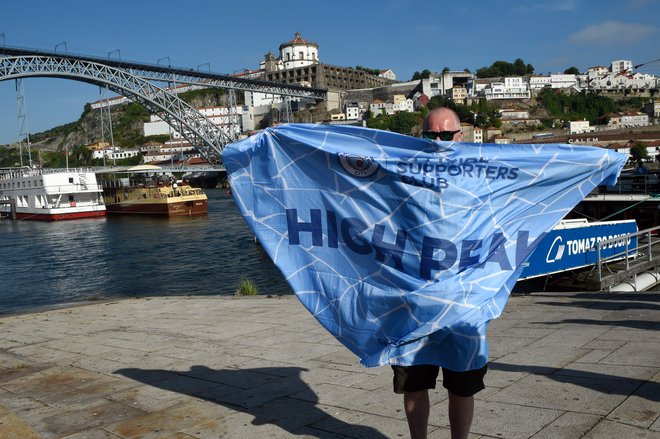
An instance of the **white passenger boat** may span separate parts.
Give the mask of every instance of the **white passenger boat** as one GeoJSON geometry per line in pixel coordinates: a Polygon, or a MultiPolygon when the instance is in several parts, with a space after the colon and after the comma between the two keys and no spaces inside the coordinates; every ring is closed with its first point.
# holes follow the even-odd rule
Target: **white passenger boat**
{"type": "Polygon", "coordinates": [[[14,208],[17,219],[45,220],[49,221],[84,218],[103,217],[106,213],[102,195],[102,188],[98,185],[95,173],[88,169],[42,169],[22,168],[0,171],[0,215],[7,216],[11,215],[14,208]]]}

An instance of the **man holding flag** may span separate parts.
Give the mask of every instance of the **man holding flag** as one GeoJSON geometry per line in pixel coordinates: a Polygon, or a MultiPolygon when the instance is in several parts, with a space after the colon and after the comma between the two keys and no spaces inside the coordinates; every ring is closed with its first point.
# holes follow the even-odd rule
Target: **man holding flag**
{"type": "MultiPolygon", "coordinates": [[[[436,382],[439,372],[439,365],[423,365],[401,366],[392,365],[394,373],[394,393],[404,394],[404,407],[412,439],[425,439],[427,435],[430,406],[428,390],[436,388],[436,382]]],[[[465,371],[453,371],[443,367],[443,385],[448,391],[448,410],[452,439],[467,438],[469,433],[474,411],[474,400],[473,395],[485,388],[483,380],[487,370],[487,365],[477,369],[465,371]]],[[[463,136],[460,125],[460,121],[456,113],[450,109],[442,107],[430,111],[424,121],[423,128],[423,137],[434,140],[461,142],[463,136]]]]}
{"type": "Polygon", "coordinates": [[[369,367],[391,365],[394,369],[394,391],[402,394],[412,438],[426,438],[429,410],[428,389],[433,388],[441,366],[443,370],[443,385],[449,390],[449,415],[453,438],[467,438],[474,411],[473,395],[482,389],[488,359],[487,328],[490,321],[499,317],[527,259],[542,239],[567,213],[599,184],[614,184],[627,159],[626,155],[598,148],[563,144],[532,145],[458,144],[463,138],[455,112],[441,107],[430,112],[424,124],[424,139],[374,129],[316,124],[283,124],[226,147],[223,157],[237,206],[267,253],[282,272],[300,301],[333,336],[369,367]]]}

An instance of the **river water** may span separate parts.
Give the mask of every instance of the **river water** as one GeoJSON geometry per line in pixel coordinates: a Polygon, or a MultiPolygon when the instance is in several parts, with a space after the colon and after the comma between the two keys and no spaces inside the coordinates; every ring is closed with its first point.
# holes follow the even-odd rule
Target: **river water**
{"type": "Polygon", "coordinates": [[[255,244],[253,235],[242,218],[232,197],[222,189],[205,190],[209,199],[208,216],[192,218],[161,218],[126,216],[109,216],[105,218],[54,222],[0,220],[0,314],[45,308],[78,302],[126,297],[181,295],[233,295],[241,276],[253,278],[261,294],[292,294],[283,277],[259,245],[255,244]]]}

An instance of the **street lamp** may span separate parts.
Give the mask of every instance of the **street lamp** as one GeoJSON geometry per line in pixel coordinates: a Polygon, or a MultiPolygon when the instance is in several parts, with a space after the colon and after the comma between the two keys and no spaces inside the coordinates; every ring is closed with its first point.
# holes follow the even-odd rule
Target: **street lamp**
{"type": "Polygon", "coordinates": [[[200,67],[205,66],[205,64],[208,68],[209,73],[211,72],[210,63],[206,62],[208,63],[204,63],[197,66],[197,71],[200,71],[200,67]]]}
{"type": "Polygon", "coordinates": [[[2,36],[3,47],[5,47],[5,35],[4,33],[0,33],[1,38],[2,36]]]}
{"type": "Polygon", "coordinates": [[[68,50],[66,41],[62,41],[64,42],[59,43],[56,45],[55,46],[55,52],[57,52],[59,46],[63,45],[64,47],[64,53],[67,54],[68,54],[68,50]]]}
{"type": "Polygon", "coordinates": [[[164,60],[168,60],[167,65],[169,69],[171,66],[170,61],[170,57],[168,56],[161,58],[157,60],[157,65],[160,66],[160,62],[164,60]]]}
{"type": "Polygon", "coordinates": [[[115,49],[115,50],[108,52],[108,60],[110,60],[110,55],[116,52],[118,57],[118,60],[121,61],[121,56],[120,49],[115,49]]]}

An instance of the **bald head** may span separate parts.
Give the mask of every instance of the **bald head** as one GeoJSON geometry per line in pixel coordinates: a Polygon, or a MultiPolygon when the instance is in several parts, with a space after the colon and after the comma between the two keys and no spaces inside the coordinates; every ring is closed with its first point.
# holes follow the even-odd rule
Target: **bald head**
{"type": "Polygon", "coordinates": [[[460,129],[460,121],[457,114],[453,110],[443,107],[437,108],[430,111],[424,121],[424,130],[437,131],[451,131],[460,129]]]}
{"type": "Polygon", "coordinates": [[[460,121],[457,115],[453,110],[443,107],[442,107],[431,110],[428,114],[423,123],[423,133],[425,138],[448,141],[461,141],[463,137],[463,134],[461,130],[460,121]]]}

